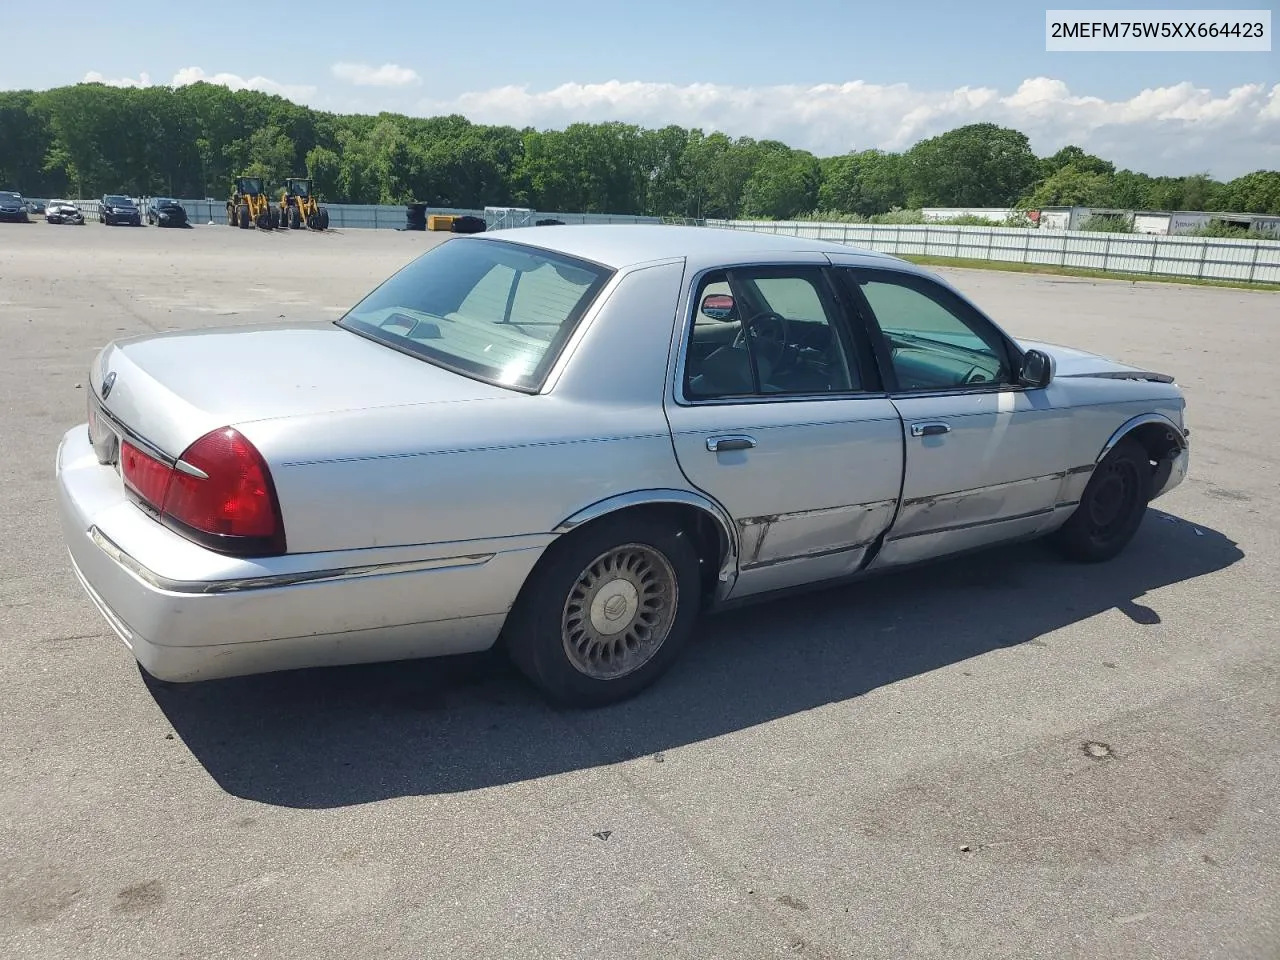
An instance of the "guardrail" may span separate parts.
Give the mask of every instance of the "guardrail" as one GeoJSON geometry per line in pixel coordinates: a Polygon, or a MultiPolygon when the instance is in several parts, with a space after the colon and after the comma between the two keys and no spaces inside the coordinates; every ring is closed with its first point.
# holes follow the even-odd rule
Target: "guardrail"
{"type": "Polygon", "coordinates": [[[708,227],[752,231],[829,240],[892,254],[995,261],[1096,270],[1118,273],[1280,284],[1280,241],[1150,235],[967,226],[823,223],[802,221],[743,221],[707,220],[708,227]]]}

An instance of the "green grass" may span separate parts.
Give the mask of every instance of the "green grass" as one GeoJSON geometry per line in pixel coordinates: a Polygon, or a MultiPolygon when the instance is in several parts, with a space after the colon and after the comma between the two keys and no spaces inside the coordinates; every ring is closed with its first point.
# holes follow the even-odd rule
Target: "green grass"
{"type": "Polygon", "coordinates": [[[1091,269],[1002,261],[911,255],[900,255],[900,258],[919,265],[991,270],[1020,273],[1044,274],[1083,278],[1132,282],[1156,282],[1203,286],[1222,287],[1280,293],[1280,283],[1252,283],[1244,281],[1190,278],[1152,274],[1138,274],[1114,272],[1091,269]]]}

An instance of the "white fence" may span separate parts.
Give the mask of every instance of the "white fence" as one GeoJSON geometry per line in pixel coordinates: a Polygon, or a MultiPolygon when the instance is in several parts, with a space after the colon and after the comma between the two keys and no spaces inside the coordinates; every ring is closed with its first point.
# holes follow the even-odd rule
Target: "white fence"
{"type": "MultiPolygon", "coordinates": [[[[804,221],[747,221],[705,220],[705,226],[830,240],[897,255],[914,255],[1087,269],[1115,273],[1280,284],[1280,241],[1112,233],[972,226],[825,223],[804,221]]],[[[402,229],[407,222],[404,205],[325,204],[332,229],[402,229]]],[[[568,224],[607,223],[662,223],[663,217],[537,211],[534,218],[556,220],[568,224]]],[[[226,224],[225,200],[180,200],[193,224],[226,224]]],[[[502,218],[482,209],[427,208],[426,214],[473,215],[486,220],[489,229],[501,229],[502,218]]],[[[88,220],[97,220],[97,201],[75,201],[88,220]]],[[[666,218],[665,222],[696,222],[666,218]]]]}
{"type": "Polygon", "coordinates": [[[708,227],[745,230],[836,241],[891,254],[1008,262],[1096,270],[1110,272],[1280,284],[1280,241],[1269,241],[1108,233],[963,226],[825,223],[798,221],[737,221],[707,220],[708,227]]]}

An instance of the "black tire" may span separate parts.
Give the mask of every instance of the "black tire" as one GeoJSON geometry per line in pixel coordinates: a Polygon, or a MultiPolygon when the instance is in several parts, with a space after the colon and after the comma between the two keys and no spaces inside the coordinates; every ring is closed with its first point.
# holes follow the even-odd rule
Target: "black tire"
{"type": "Polygon", "coordinates": [[[317,228],[317,218],[315,213],[311,213],[306,216],[305,222],[308,228],[313,230],[317,228]]]}
{"type": "MultiPolygon", "coordinates": [[[[690,537],[676,526],[651,513],[630,513],[598,521],[553,543],[525,583],[504,626],[502,641],[513,663],[550,699],[565,706],[590,707],[615,703],[636,695],[660,677],[681,653],[699,614],[701,587],[698,553],[690,537]],[[626,625],[606,636],[594,628],[593,602],[611,596],[621,602],[626,625]],[[574,663],[568,648],[573,643],[579,661],[590,659],[582,650],[596,648],[613,650],[597,657],[595,677],[574,663]],[[606,592],[620,584],[636,596],[627,599],[606,592]],[[654,643],[655,627],[666,634],[654,643]],[[613,677],[602,676],[610,670],[620,671],[613,677]]],[[[617,619],[609,599],[598,610],[603,620],[617,619]]]]}
{"type": "Polygon", "coordinates": [[[288,209],[288,224],[290,229],[297,230],[302,228],[301,220],[297,206],[290,206],[288,209]]]}
{"type": "Polygon", "coordinates": [[[317,216],[318,224],[320,230],[327,230],[329,226],[329,215],[327,209],[323,207],[318,208],[317,216]]]}
{"type": "Polygon", "coordinates": [[[241,229],[249,229],[251,222],[249,211],[246,204],[238,204],[236,212],[237,225],[241,229]]]}
{"type": "Polygon", "coordinates": [[[1068,558],[1080,562],[1093,563],[1107,561],[1118,555],[1132,539],[1141,524],[1151,498],[1153,473],[1149,455],[1141,443],[1130,436],[1119,442],[1096,467],[1076,509],[1064,525],[1050,536],[1051,543],[1068,558]]]}

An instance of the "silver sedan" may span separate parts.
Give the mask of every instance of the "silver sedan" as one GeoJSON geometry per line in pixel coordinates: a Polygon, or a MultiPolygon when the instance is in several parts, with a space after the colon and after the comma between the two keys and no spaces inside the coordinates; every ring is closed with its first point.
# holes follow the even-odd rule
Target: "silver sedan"
{"type": "Polygon", "coordinates": [[[579,706],[617,701],[646,687],[676,659],[702,612],[792,589],[830,583],[1019,539],[1047,537],[1068,557],[1089,563],[1114,558],[1136,533],[1149,503],[1184,479],[1189,456],[1183,397],[1172,378],[1072,349],[1015,340],[949,284],[902,260],[837,244],[704,228],[621,225],[515,229],[449,240],[406,266],[335,321],[153,335],[109,344],[91,365],[87,423],[67,431],[56,454],[61,521],[74,569],[92,600],[146,671],[165,681],[191,681],[300,667],[435,656],[502,646],[549,697],[579,706]]]}

